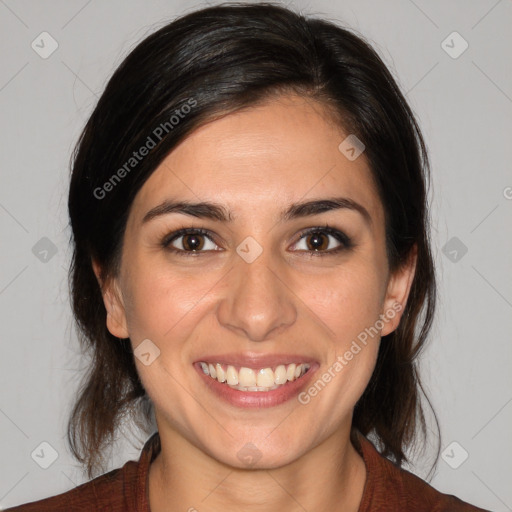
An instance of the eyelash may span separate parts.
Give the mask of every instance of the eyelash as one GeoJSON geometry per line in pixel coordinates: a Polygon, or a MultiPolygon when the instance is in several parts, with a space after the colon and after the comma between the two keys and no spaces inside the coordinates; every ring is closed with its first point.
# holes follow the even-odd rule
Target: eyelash
{"type": "MultiPolygon", "coordinates": [[[[309,252],[312,257],[322,257],[335,255],[343,251],[348,250],[354,247],[353,240],[343,232],[326,225],[307,229],[301,233],[299,240],[296,243],[309,235],[314,234],[321,233],[333,236],[336,240],[342,244],[337,248],[329,250],[317,251],[313,250],[307,251],[302,250],[298,252],[309,252]]],[[[170,244],[181,237],[187,235],[196,235],[205,236],[215,243],[209,231],[201,228],[182,228],[164,237],[161,243],[162,248],[180,256],[189,257],[196,257],[201,255],[201,253],[207,253],[212,251],[185,251],[171,246],[170,244]]]]}

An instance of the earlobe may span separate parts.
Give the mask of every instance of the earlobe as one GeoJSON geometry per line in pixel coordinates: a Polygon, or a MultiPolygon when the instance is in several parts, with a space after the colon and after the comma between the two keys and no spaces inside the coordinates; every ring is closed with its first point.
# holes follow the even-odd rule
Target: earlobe
{"type": "Polygon", "coordinates": [[[416,268],[417,256],[417,246],[414,245],[409,254],[407,261],[391,275],[388,283],[386,297],[384,303],[384,309],[382,313],[387,319],[381,332],[381,337],[389,334],[397,328],[406,305],[414,278],[416,268]]]}
{"type": "Polygon", "coordinates": [[[124,339],[129,337],[127,326],[125,310],[121,293],[114,278],[110,279],[103,283],[101,279],[101,268],[94,259],[92,261],[93,271],[98,281],[101,291],[105,308],[107,313],[106,320],[106,327],[113,336],[124,339]]]}

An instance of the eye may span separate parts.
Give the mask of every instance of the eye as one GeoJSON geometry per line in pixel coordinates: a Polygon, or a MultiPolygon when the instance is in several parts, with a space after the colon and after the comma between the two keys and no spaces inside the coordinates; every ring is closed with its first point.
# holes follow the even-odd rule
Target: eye
{"type": "MultiPolygon", "coordinates": [[[[333,255],[344,250],[347,250],[353,247],[353,242],[346,234],[336,229],[329,226],[311,228],[303,232],[299,240],[294,246],[294,250],[301,252],[308,252],[312,256],[324,256],[333,255]]],[[[213,240],[212,235],[206,230],[199,228],[183,228],[168,235],[162,240],[161,244],[163,248],[180,256],[197,256],[208,252],[221,250],[213,240]]]]}
{"type": "Polygon", "coordinates": [[[213,242],[212,238],[206,230],[195,228],[184,228],[186,229],[181,229],[167,236],[162,242],[162,246],[172,252],[178,253],[181,255],[188,256],[197,255],[197,253],[216,250],[217,245],[213,242]]]}
{"type": "Polygon", "coordinates": [[[328,226],[312,228],[303,233],[299,241],[295,245],[296,250],[310,252],[314,255],[322,256],[327,255],[331,255],[352,247],[353,245],[351,239],[344,233],[328,226]]]}

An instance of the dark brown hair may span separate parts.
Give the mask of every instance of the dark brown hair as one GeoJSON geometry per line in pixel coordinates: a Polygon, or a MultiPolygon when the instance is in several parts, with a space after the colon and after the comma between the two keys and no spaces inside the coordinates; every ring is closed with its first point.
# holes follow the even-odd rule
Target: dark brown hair
{"type": "Polygon", "coordinates": [[[429,174],[427,153],[417,122],[397,84],[379,56],[361,37],[329,21],[301,15],[275,4],[228,4],[209,7],[180,17],[146,38],[132,51],[113,74],[84,129],[74,153],[68,204],[74,251],[69,275],[73,309],[83,347],[90,353],[91,363],[69,422],[68,439],[73,453],[92,474],[101,467],[103,450],[112,443],[122,417],[141,418],[143,428],[150,416],[147,396],[138,376],[129,339],[118,339],[108,332],[100,287],[92,269],[92,258],[100,265],[102,283],[117,275],[127,219],[135,196],[149,176],[176,145],[201,124],[261,102],[274,95],[293,92],[324,104],[345,130],[356,135],[366,146],[365,154],[379,191],[386,215],[386,244],[390,270],[397,270],[406,260],[415,244],[418,251],[416,271],[408,301],[398,329],[382,339],[375,371],[354,411],[353,427],[374,436],[383,454],[401,465],[407,458],[404,450],[415,442],[418,432],[427,437],[421,395],[423,391],[417,371],[417,357],[427,338],[435,308],[435,278],[429,238],[429,223],[426,197],[429,174]],[[150,135],[155,143],[149,153],[134,165],[127,166],[134,151],[146,144],[150,135]]]}

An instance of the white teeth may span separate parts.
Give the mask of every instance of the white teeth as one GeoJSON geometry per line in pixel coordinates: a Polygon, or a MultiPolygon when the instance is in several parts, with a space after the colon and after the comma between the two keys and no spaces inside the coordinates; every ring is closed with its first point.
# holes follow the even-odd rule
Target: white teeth
{"type": "Polygon", "coordinates": [[[260,369],[257,375],[257,386],[260,387],[270,387],[274,385],[275,383],[274,377],[274,373],[271,368],[260,369]]]}
{"type": "Polygon", "coordinates": [[[239,381],[238,380],[238,373],[234,367],[230,365],[227,369],[226,374],[226,378],[227,384],[232,385],[238,385],[239,381]]]}
{"type": "Polygon", "coordinates": [[[256,377],[254,372],[251,368],[241,367],[238,373],[238,385],[245,387],[252,387],[256,386],[256,377]]]}
{"type": "Polygon", "coordinates": [[[226,381],[226,375],[224,370],[221,365],[217,363],[216,366],[216,368],[217,380],[222,383],[226,381]]]}
{"type": "Polygon", "coordinates": [[[286,367],[283,365],[278,365],[274,373],[275,380],[275,384],[283,384],[287,382],[287,376],[286,367]]]}
{"type": "Polygon", "coordinates": [[[204,373],[219,382],[228,384],[232,388],[242,391],[267,391],[275,389],[282,385],[300,378],[310,368],[310,364],[306,363],[300,364],[278,365],[274,370],[269,367],[256,370],[246,367],[241,367],[238,371],[234,366],[230,365],[226,367],[218,363],[211,363],[201,362],[200,365],[204,373]]]}
{"type": "Polygon", "coordinates": [[[287,380],[289,381],[293,381],[295,377],[296,364],[290,364],[287,369],[287,380]]]}

